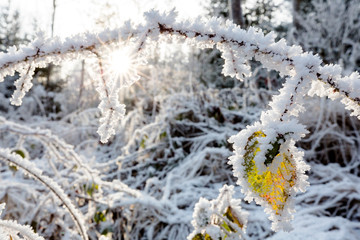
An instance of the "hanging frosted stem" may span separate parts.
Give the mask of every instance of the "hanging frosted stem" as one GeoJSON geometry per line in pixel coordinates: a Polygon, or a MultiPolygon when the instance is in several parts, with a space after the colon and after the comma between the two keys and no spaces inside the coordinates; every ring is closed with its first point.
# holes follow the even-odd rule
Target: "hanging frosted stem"
{"type": "Polygon", "coordinates": [[[115,134],[114,126],[122,119],[125,114],[125,106],[119,103],[117,89],[113,87],[114,83],[114,80],[109,79],[108,80],[104,70],[102,57],[95,51],[93,51],[97,57],[98,69],[100,78],[96,89],[99,93],[100,103],[98,107],[100,109],[102,116],[99,121],[100,125],[97,131],[101,138],[101,143],[106,143],[111,136],[115,134]]]}

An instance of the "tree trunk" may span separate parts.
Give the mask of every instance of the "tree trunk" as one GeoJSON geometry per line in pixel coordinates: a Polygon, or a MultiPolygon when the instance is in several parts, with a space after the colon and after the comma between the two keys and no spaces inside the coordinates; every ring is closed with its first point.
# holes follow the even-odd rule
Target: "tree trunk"
{"type": "Polygon", "coordinates": [[[51,37],[54,37],[54,27],[55,21],[56,5],[56,0],[53,0],[53,10],[52,17],[51,32],[51,37]]]}
{"type": "Polygon", "coordinates": [[[293,0],[293,26],[294,26],[296,31],[300,30],[301,26],[298,16],[300,16],[300,6],[301,0],[293,0]]]}
{"type": "MultiPolygon", "coordinates": [[[[56,0],[53,0],[53,11],[52,15],[51,32],[51,36],[53,39],[54,35],[54,27],[55,21],[56,5],[56,0]]],[[[51,76],[54,66],[51,62],[49,65],[48,63],[48,69],[46,78],[47,78],[46,86],[48,87],[50,86],[51,76]]]]}
{"type": "Polygon", "coordinates": [[[233,21],[235,24],[240,25],[243,29],[245,26],[244,21],[242,13],[241,4],[241,0],[228,0],[229,2],[229,9],[230,17],[233,21]]]}

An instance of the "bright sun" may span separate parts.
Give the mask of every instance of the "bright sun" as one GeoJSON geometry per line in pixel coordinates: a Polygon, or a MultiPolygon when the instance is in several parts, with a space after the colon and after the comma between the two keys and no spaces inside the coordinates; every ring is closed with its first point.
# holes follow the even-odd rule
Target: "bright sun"
{"type": "Polygon", "coordinates": [[[107,49],[107,55],[106,59],[107,73],[109,77],[114,80],[116,85],[113,86],[125,87],[129,86],[139,79],[138,70],[140,64],[137,55],[132,48],[123,46],[118,46],[115,48],[111,48],[107,49]]]}
{"type": "Polygon", "coordinates": [[[129,52],[126,48],[122,48],[122,49],[115,50],[115,51],[111,53],[109,61],[110,61],[110,64],[111,72],[117,76],[123,76],[130,72],[131,64],[131,55],[130,57],[129,52]]]}

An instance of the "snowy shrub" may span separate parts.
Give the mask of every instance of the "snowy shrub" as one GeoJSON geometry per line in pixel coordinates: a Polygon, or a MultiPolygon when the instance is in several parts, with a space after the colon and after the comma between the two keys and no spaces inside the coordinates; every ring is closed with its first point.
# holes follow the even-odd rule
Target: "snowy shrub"
{"type": "MultiPolygon", "coordinates": [[[[360,75],[356,71],[347,76],[341,76],[341,67],[334,65],[324,65],[318,56],[305,52],[298,46],[288,46],[285,40],[276,41],[273,32],[265,35],[259,30],[250,27],[247,32],[229,21],[225,23],[216,18],[192,21],[177,21],[175,12],[161,14],[155,10],[145,13],[145,25],[132,26],[129,22],[119,29],[104,31],[98,34],[90,33],[74,36],[63,41],[56,38],[50,39],[40,36],[28,45],[9,49],[7,53],[0,53],[0,79],[18,72],[20,77],[14,84],[16,89],[11,98],[12,105],[21,105],[25,95],[33,87],[32,78],[36,68],[43,67],[48,63],[60,64],[64,61],[79,59],[88,59],[93,62],[91,73],[100,102],[98,108],[101,116],[94,114],[88,118],[99,119],[98,133],[103,146],[104,155],[94,169],[88,166],[93,160],[87,150],[94,146],[94,139],[83,143],[78,147],[85,152],[83,157],[79,156],[72,147],[48,131],[26,127],[1,118],[1,130],[10,133],[1,137],[5,140],[0,149],[0,159],[18,174],[18,168],[42,184],[54,194],[41,197],[41,201],[59,201],[65,210],[52,212],[60,221],[48,229],[42,229],[43,233],[68,238],[94,239],[109,231],[112,219],[119,228],[110,230],[119,238],[121,230],[127,238],[131,236],[152,238],[155,233],[158,239],[165,238],[185,237],[189,231],[188,223],[191,218],[184,209],[191,206],[197,192],[195,185],[210,184],[217,171],[224,171],[224,163],[219,161],[229,153],[228,138],[234,150],[229,162],[248,203],[253,200],[264,207],[272,223],[272,229],[290,231],[295,207],[295,194],[305,191],[309,184],[305,172],[310,169],[303,159],[304,152],[295,145],[309,132],[298,120],[306,110],[304,98],[308,96],[318,96],[339,99],[354,116],[360,118],[360,75]],[[200,48],[211,48],[215,45],[221,52],[224,59],[223,74],[240,80],[251,75],[247,60],[254,59],[262,63],[264,67],[278,71],[286,80],[278,95],[273,96],[268,109],[264,110],[253,124],[231,110],[240,106],[229,106],[225,112],[226,97],[234,94],[237,101],[236,90],[217,93],[222,103],[217,103],[211,92],[204,92],[202,97],[194,94],[172,93],[166,98],[155,97],[133,105],[134,109],[125,116],[125,105],[120,102],[119,94],[140,79],[139,67],[145,65],[151,48],[155,44],[169,41],[182,42],[200,48]],[[201,181],[183,186],[182,181],[194,175],[201,176],[201,181]],[[37,157],[32,162],[28,152],[29,148],[41,149],[37,157]],[[148,112],[146,119],[132,118],[138,111],[148,112]],[[47,166],[36,166],[38,158],[47,159],[47,166]],[[177,108],[177,104],[189,102],[187,109],[177,108]],[[116,155],[114,148],[122,152],[122,156],[108,161],[116,155]],[[154,175],[166,168],[166,176],[154,175]],[[166,111],[161,117],[155,117],[155,112],[166,111]],[[127,144],[121,147],[116,144],[125,139],[127,144]],[[114,68],[112,62],[122,63],[114,68]]],[[[232,199],[233,187],[223,186],[217,199],[209,201],[202,197],[195,207],[193,225],[195,229],[188,239],[236,239],[245,238],[246,213],[241,210],[238,199],[232,199]]],[[[40,197],[28,190],[20,194],[31,201],[40,197]]],[[[27,177],[23,177],[24,188],[32,183],[27,177]]],[[[17,218],[26,217],[19,212],[15,212],[17,218]]],[[[77,117],[68,116],[68,122],[77,117]]],[[[46,204],[46,212],[52,210],[46,204]]],[[[85,136],[92,131],[84,131],[85,136]]],[[[207,197],[215,197],[211,192],[207,197]]],[[[24,204],[16,208],[26,208],[24,204]]]]}
{"type": "Polygon", "coordinates": [[[295,13],[295,17],[298,27],[290,33],[291,42],[299,44],[306,50],[318,53],[325,63],[339,63],[346,71],[350,72],[354,69],[360,70],[360,48],[359,44],[360,38],[360,34],[358,30],[360,27],[359,14],[360,16],[360,1],[356,0],[349,1],[339,0],[313,0],[307,10],[307,14],[300,11],[295,13]]]}

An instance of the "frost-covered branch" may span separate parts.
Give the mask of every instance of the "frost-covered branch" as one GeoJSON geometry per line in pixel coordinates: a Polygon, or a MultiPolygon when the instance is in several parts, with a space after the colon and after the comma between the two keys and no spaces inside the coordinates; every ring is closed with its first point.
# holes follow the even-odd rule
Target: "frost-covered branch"
{"type": "Polygon", "coordinates": [[[27,174],[40,182],[44,185],[55,194],[69,212],[72,218],[76,224],[83,239],[83,240],[87,240],[88,238],[85,225],[84,219],[82,215],[71,202],[71,201],[64,192],[58,184],[48,177],[43,175],[41,170],[37,168],[34,164],[18,155],[13,153],[8,149],[0,149],[0,159],[11,164],[16,166],[24,170],[27,174]]]}
{"type": "Polygon", "coordinates": [[[107,82],[104,66],[103,60],[101,56],[97,51],[93,51],[97,57],[98,67],[98,71],[100,74],[100,80],[96,89],[98,91],[100,100],[99,108],[101,111],[102,116],[100,120],[100,126],[98,132],[101,137],[101,142],[106,143],[109,138],[115,134],[114,126],[122,119],[125,114],[125,105],[119,103],[118,90],[115,82],[107,82]]]}
{"type": "MultiPolygon", "coordinates": [[[[188,43],[200,47],[210,47],[217,45],[224,53],[225,62],[224,74],[241,78],[240,71],[248,75],[248,67],[242,67],[245,61],[254,57],[266,67],[279,71],[281,75],[297,75],[296,79],[289,78],[287,82],[292,82],[293,88],[289,96],[282,96],[282,113],[290,111],[289,107],[292,105],[300,79],[302,84],[307,87],[303,90],[307,92],[311,82],[323,82],[322,92],[318,91],[312,92],[321,95],[324,91],[332,98],[341,98],[348,108],[354,111],[353,115],[360,116],[360,95],[358,85],[360,81],[360,74],[354,73],[346,77],[342,77],[337,66],[328,65],[322,66],[317,56],[305,53],[297,46],[287,46],[284,40],[276,42],[274,34],[265,35],[260,31],[251,27],[247,32],[228,20],[225,25],[220,19],[214,18],[207,21],[201,20],[176,22],[176,14],[172,12],[165,14],[160,14],[154,10],[145,14],[146,23],[132,28],[129,23],[118,29],[112,31],[106,30],[99,34],[93,34],[77,35],[62,42],[58,39],[45,39],[42,35],[28,46],[24,46],[17,50],[13,48],[6,54],[0,54],[0,80],[7,75],[12,75],[18,70],[22,76],[17,85],[17,92],[13,97],[12,103],[20,104],[24,94],[31,86],[29,82],[33,71],[27,71],[51,62],[58,64],[62,61],[89,57],[102,55],[102,48],[107,47],[116,48],[118,42],[125,42],[129,40],[136,42],[136,52],[143,52],[147,42],[159,41],[159,35],[164,35],[179,39],[186,39],[188,43]],[[308,73],[312,74],[304,81],[308,73]]],[[[116,120],[121,119],[124,113],[124,107],[118,103],[108,104],[115,101],[112,94],[108,93],[102,96],[102,91],[105,91],[104,80],[99,86],[100,99],[109,98],[102,102],[99,107],[104,115],[101,121],[99,132],[102,138],[102,142],[106,142],[110,136],[114,134],[114,130],[106,124],[112,124],[112,117],[116,120]]],[[[107,79],[105,84],[109,87],[112,86],[107,79]]],[[[111,90],[116,93],[116,88],[111,90]]]]}
{"type": "MultiPolygon", "coordinates": [[[[4,220],[0,220],[0,231],[3,230],[12,230],[10,231],[5,231],[8,232],[8,235],[19,233],[27,239],[32,240],[44,240],[44,238],[33,232],[32,228],[26,225],[21,225],[17,223],[15,222],[17,221],[4,220]]],[[[1,238],[3,239],[7,239],[7,237],[5,238],[1,238]]]]}
{"type": "MultiPolygon", "coordinates": [[[[0,238],[3,239],[8,239],[8,236],[16,235],[19,233],[24,237],[29,240],[44,240],[44,238],[35,233],[31,227],[27,225],[21,225],[19,224],[15,221],[8,220],[4,220],[0,219],[0,238]]],[[[5,207],[5,203],[1,203],[3,204],[0,204],[0,214],[1,216],[3,210],[5,207]]],[[[9,238],[12,239],[12,237],[9,238]]]]}
{"type": "Polygon", "coordinates": [[[90,169],[88,165],[84,163],[80,156],[75,152],[73,146],[71,146],[55,135],[50,132],[52,131],[35,128],[31,128],[25,125],[23,125],[13,122],[9,121],[2,117],[0,117],[0,132],[10,132],[23,137],[30,137],[38,139],[41,143],[50,148],[52,153],[55,153],[59,160],[72,161],[79,167],[85,171],[86,176],[90,179],[94,180],[95,176],[97,175],[97,171],[93,169],[90,169]]]}

